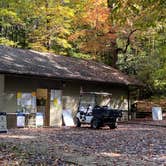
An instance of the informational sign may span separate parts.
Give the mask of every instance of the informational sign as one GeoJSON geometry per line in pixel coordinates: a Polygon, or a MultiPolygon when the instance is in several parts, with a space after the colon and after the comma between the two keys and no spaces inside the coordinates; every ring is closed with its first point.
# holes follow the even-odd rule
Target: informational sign
{"type": "Polygon", "coordinates": [[[7,131],[7,126],[6,113],[4,112],[0,112],[0,133],[6,133],[7,131]]]}
{"type": "Polygon", "coordinates": [[[25,114],[22,113],[18,113],[17,116],[17,127],[25,127],[25,114]]]}
{"type": "Polygon", "coordinates": [[[59,102],[58,103],[58,98],[54,98],[53,102],[54,106],[57,106],[59,102]]]}
{"type": "Polygon", "coordinates": [[[23,93],[19,92],[17,94],[17,105],[20,106],[21,106],[21,102],[22,94],[23,93]]]}
{"type": "Polygon", "coordinates": [[[38,112],[36,114],[36,127],[42,127],[44,124],[44,120],[43,113],[39,112],[38,112]]]}
{"type": "Polygon", "coordinates": [[[32,97],[31,93],[23,93],[22,96],[21,101],[21,105],[24,106],[32,106],[32,97]]]}
{"type": "Polygon", "coordinates": [[[18,92],[17,95],[17,100],[18,112],[30,112],[28,113],[35,112],[36,110],[36,93],[34,92],[30,93],[26,93],[18,92]]]}
{"type": "Polygon", "coordinates": [[[36,93],[35,92],[31,92],[33,93],[31,94],[32,96],[32,100],[31,98],[32,102],[31,100],[32,109],[33,111],[31,112],[35,112],[36,108],[36,104],[37,106],[36,101],[36,93]]]}
{"type": "Polygon", "coordinates": [[[51,90],[50,103],[50,126],[61,126],[62,122],[62,91],[60,90],[51,90]]]}
{"type": "Polygon", "coordinates": [[[65,126],[74,126],[74,122],[71,112],[71,110],[67,109],[65,109],[65,111],[64,109],[62,113],[65,126]]]}

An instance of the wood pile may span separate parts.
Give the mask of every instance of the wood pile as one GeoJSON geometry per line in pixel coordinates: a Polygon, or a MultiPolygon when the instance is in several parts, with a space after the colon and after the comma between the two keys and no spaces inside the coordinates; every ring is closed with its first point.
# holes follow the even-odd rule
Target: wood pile
{"type": "Polygon", "coordinates": [[[136,104],[137,112],[151,112],[152,111],[152,107],[161,107],[163,111],[166,111],[166,100],[157,100],[155,101],[137,101],[136,104]]]}

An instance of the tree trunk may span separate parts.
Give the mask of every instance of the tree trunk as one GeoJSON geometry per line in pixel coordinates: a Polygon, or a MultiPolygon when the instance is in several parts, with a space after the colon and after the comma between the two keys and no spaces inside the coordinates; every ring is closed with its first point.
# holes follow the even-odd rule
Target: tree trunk
{"type": "MultiPolygon", "coordinates": [[[[49,31],[49,25],[48,12],[49,4],[48,0],[46,0],[45,6],[46,12],[46,33],[50,32],[49,31]]],[[[50,34],[47,34],[46,38],[45,45],[48,51],[50,48],[50,34]]]]}
{"type": "MultiPolygon", "coordinates": [[[[111,40],[110,42],[109,57],[109,63],[111,64],[108,64],[114,68],[117,68],[117,64],[116,64],[118,60],[118,52],[116,39],[112,40],[114,41],[111,40]]],[[[107,6],[110,10],[110,13],[112,8],[113,2],[112,0],[111,0],[107,0],[107,6]]],[[[115,33],[117,32],[114,32],[110,31],[109,33],[112,33],[110,34],[115,33]]]]}
{"type": "Polygon", "coordinates": [[[111,51],[112,50],[111,52],[112,56],[112,62],[111,66],[115,68],[117,68],[118,54],[117,48],[117,44],[115,40],[114,43],[113,41],[111,47],[112,47],[111,51]]]}

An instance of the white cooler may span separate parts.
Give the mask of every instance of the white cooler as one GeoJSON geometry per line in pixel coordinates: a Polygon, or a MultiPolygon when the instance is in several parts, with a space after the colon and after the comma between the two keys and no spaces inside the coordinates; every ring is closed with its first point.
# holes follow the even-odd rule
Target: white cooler
{"type": "Polygon", "coordinates": [[[152,107],[152,116],[153,120],[162,120],[162,111],[161,107],[152,107]]]}
{"type": "Polygon", "coordinates": [[[23,113],[17,113],[17,127],[25,127],[25,114],[23,113]]]}

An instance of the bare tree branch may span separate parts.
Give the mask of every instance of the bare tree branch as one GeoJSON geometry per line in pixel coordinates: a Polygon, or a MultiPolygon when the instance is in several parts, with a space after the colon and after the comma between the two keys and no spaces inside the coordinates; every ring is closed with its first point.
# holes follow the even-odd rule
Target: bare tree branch
{"type": "Polygon", "coordinates": [[[129,34],[127,38],[126,44],[124,49],[120,48],[117,48],[117,53],[121,52],[121,53],[125,54],[127,51],[128,47],[131,43],[131,36],[134,35],[132,34],[138,30],[139,29],[136,29],[132,30],[129,34]]]}

